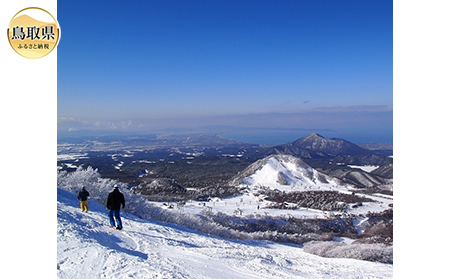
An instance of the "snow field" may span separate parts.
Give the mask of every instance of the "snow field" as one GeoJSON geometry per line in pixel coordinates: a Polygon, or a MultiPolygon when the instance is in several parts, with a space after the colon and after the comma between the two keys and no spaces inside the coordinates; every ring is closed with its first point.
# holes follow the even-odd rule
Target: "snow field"
{"type": "Polygon", "coordinates": [[[82,213],[75,194],[58,188],[57,261],[57,278],[260,278],[392,278],[392,265],[349,259],[334,259],[324,258],[306,253],[299,245],[285,245],[268,241],[255,241],[229,240],[200,233],[177,226],[138,218],[128,213],[128,220],[122,212],[123,231],[117,231],[108,227],[106,209],[101,205],[89,200],[90,213],[82,213]]]}
{"type": "MultiPolygon", "coordinates": [[[[292,216],[298,218],[325,218],[330,214],[341,214],[341,212],[332,212],[306,208],[301,208],[294,210],[285,210],[265,208],[273,202],[267,201],[260,201],[255,192],[247,194],[215,201],[207,201],[203,202],[195,201],[187,202],[183,207],[177,207],[174,202],[173,208],[182,212],[193,214],[199,214],[205,211],[209,211],[215,214],[221,212],[230,215],[242,216],[243,217],[250,215],[259,215],[263,216],[267,215],[275,217],[280,216],[292,216]]],[[[382,212],[390,208],[388,205],[392,203],[392,199],[370,195],[366,195],[367,197],[376,201],[377,202],[364,202],[362,205],[355,208],[348,208],[346,212],[350,214],[365,214],[369,212],[382,212]]],[[[162,202],[152,202],[152,203],[161,207],[164,207],[162,202]]]]}

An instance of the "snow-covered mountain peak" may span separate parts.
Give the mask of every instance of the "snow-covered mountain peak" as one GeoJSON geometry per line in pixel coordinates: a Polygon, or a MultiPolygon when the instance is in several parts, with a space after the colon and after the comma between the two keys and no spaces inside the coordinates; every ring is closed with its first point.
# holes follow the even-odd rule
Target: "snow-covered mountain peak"
{"type": "Polygon", "coordinates": [[[338,190],[337,188],[347,189],[341,185],[342,183],[338,180],[320,172],[311,167],[299,158],[291,155],[282,155],[278,154],[269,156],[252,164],[239,174],[232,180],[231,184],[236,186],[243,185],[250,187],[259,187],[264,186],[283,191],[294,191],[329,190],[338,190]]]}
{"type": "MultiPolygon", "coordinates": [[[[327,156],[335,157],[341,155],[368,155],[373,154],[368,150],[366,150],[350,142],[343,139],[338,138],[334,138],[328,139],[322,136],[317,133],[313,133],[305,137],[299,139],[293,142],[277,147],[280,150],[284,150],[284,153],[294,154],[302,154],[301,151],[306,152],[312,152],[320,157],[327,156]]],[[[304,156],[309,157],[305,155],[305,153],[304,156]]]]}
{"type": "Polygon", "coordinates": [[[320,138],[318,139],[323,139],[325,138],[316,132],[314,132],[312,133],[306,137],[304,138],[307,139],[315,139],[320,138]]]}

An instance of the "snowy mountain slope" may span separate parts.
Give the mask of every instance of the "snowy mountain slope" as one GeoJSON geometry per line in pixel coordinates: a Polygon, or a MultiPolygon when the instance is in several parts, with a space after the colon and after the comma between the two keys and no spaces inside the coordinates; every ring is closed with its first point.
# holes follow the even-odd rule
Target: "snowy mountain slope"
{"type": "Polygon", "coordinates": [[[335,138],[328,139],[316,133],[313,133],[309,135],[292,142],[272,147],[267,148],[261,152],[266,155],[275,154],[288,154],[298,156],[302,158],[331,158],[342,155],[363,156],[373,155],[373,152],[343,139],[335,138]]]}
{"type": "Polygon", "coordinates": [[[90,213],[82,213],[79,208],[76,195],[58,188],[58,198],[57,211],[58,215],[57,238],[57,278],[392,278],[392,265],[348,259],[332,259],[315,256],[304,252],[299,246],[278,244],[267,241],[249,241],[227,240],[191,231],[175,226],[137,218],[129,214],[129,220],[123,217],[124,231],[115,231],[107,226],[106,208],[89,200],[90,213]]]}
{"type": "Polygon", "coordinates": [[[346,174],[341,176],[341,179],[349,183],[351,183],[360,187],[366,187],[368,188],[382,185],[391,184],[392,184],[392,180],[387,179],[365,172],[366,171],[355,169],[357,170],[354,170],[346,171],[346,174]]]}
{"type": "Polygon", "coordinates": [[[373,153],[369,150],[362,148],[357,145],[343,139],[335,138],[327,139],[317,133],[312,133],[305,137],[299,139],[293,142],[292,145],[300,149],[312,151],[330,156],[345,155],[369,155],[373,153]]]}
{"type": "Polygon", "coordinates": [[[284,191],[301,191],[324,190],[339,190],[346,191],[352,188],[350,185],[346,185],[339,180],[331,177],[316,170],[308,165],[301,159],[291,155],[271,155],[252,164],[232,179],[230,185],[236,186],[243,184],[251,188],[258,186],[267,186],[273,189],[284,191]]]}

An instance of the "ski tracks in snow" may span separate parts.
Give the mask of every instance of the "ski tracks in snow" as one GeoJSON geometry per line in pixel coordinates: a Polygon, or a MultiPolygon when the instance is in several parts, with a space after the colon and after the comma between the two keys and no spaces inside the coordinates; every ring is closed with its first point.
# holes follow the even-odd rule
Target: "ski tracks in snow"
{"type": "Polygon", "coordinates": [[[130,221],[132,227],[128,226],[129,222],[123,222],[125,230],[117,231],[108,227],[107,215],[104,207],[93,202],[90,203],[91,209],[90,213],[81,213],[75,195],[66,191],[58,189],[57,262],[57,272],[58,278],[199,278],[308,278],[392,278],[392,265],[381,264],[348,259],[328,259],[305,253],[299,246],[278,244],[268,241],[256,241],[228,240],[196,232],[174,225],[139,219],[131,215],[130,221]]]}

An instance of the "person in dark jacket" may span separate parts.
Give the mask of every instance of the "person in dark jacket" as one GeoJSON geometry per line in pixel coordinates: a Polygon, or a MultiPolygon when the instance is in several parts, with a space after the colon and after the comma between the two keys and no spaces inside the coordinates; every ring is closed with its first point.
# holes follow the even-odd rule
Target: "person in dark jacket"
{"type": "Polygon", "coordinates": [[[114,185],[114,190],[110,193],[109,193],[107,201],[107,208],[109,211],[109,218],[110,224],[112,228],[116,227],[116,229],[120,230],[123,228],[122,223],[120,216],[120,208],[122,204],[122,210],[125,206],[125,200],[124,196],[119,190],[117,185],[114,185]],[[116,223],[117,221],[117,227],[116,225],[113,217],[115,217],[116,223]]]}
{"type": "Polygon", "coordinates": [[[80,206],[82,211],[84,212],[84,211],[88,212],[88,208],[87,199],[89,195],[89,193],[85,188],[83,185],[82,188],[78,194],[77,198],[80,202],[80,206]]]}

